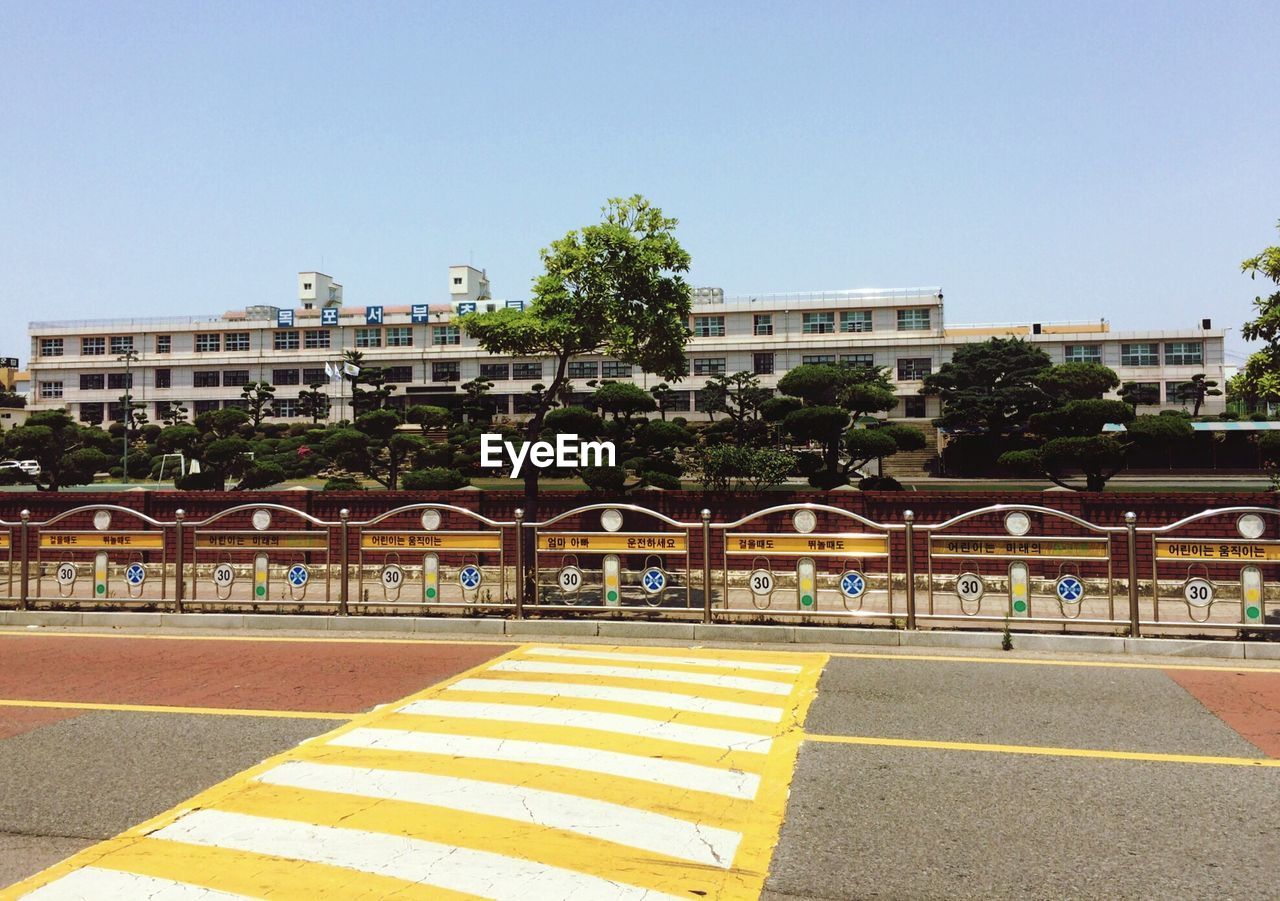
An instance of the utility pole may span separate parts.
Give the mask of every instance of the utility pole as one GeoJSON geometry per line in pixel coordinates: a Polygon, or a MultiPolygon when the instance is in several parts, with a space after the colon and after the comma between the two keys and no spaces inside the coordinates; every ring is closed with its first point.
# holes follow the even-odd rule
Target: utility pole
{"type": "Polygon", "coordinates": [[[130,427],[132,423],[132,389],[131,364],[139,359],[137,353],[131,346],[127,351],[117,358],[117,362],[124,362],[126,370],[126,385],[124,399],[124,430],[123,434],[122,475],[124,484],[129,484],[128,461],[128,455],[130,432],[130,427]]]}

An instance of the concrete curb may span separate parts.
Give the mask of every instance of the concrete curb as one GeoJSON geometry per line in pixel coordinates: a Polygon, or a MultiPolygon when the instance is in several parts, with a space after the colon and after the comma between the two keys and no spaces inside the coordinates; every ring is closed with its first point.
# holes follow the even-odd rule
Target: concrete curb
{"type": "MultiPolygon", "coordinates": [[[[370,632],[408,634],[429,638],[506,636],[517,640],[589,637],[683,641],[710,641],[813,646],[829,645],[999,650],[1002,645],[1003,633],[991,631],[909,631],[885,629],[723,624],[637,620],[508,620],[493,618],[352,616],[269,614],[42,611],[0,611],[0,626],[21,627],[153,628],[167,633],[243,630],[319,632],[346,634],[370,632]]],[[[1280,642],[1260,642],[1013,633],[1013,650],[1084,654],[1107,654],[1191,658],[1280,660],[1280,642]]]]}

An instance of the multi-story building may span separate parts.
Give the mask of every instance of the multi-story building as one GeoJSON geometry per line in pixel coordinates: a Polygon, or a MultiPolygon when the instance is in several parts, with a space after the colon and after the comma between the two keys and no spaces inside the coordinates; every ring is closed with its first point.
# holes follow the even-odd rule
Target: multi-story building
{"type": "MultiPolygon", "coordinates": [[[[491,396],[497,413],[516,417],[528,408],[530,387],[553,377],[548,359],[487,355],[457,324],[460,314],[523,305],[520,301],[492,301],[486,274],[469,266],[450,267],[448,300],[400,305],[342,306],[342,287],[320,272],[299,273],[299,305],[258,305],[209,317],[31,322],[30,409],[66,408],[85,422],[122,419],[121,399],[127,390],[153,421],[163,418],[170,404],[181,403],[193,414],[243,404],[242,385],[261,380],[276,386],[276,417],[286,419],[299,416],[298,394],[312,384],[322,384],[332,403],[331,419],[349,416],[343,385],[326,374],[350,349],[362,353],[364,365],[379,366],[399,389],[390,401],[397,406],[457,404],[463,383],[482,375],[492,382],[491,396]]],[[[1122,380],[1147,385],[1162,406],[1179,406],[1177,387],[1199,372],[1222,385],[1224,332],[1205,320],[1188,328],[1116,333],[1105,321],[947,327],[940,288],[823,292],[726,298],[719,289],[698,288],[694,291],[688,376],[672,384],[671,411],[698,419],[702,386],[713,377],[748,370],[770,389],[789,370],[806,362],[887,367],[902,401],[889,416],[920,419],[938,415],[938,399],[920,395],[923,378],[949,360],[958,345],[997,336],[1019,336],[1045,350],[1053,362],[1100,362],[1114,369],[1122,380]]],[[[586,354],[568,364],[575,391],[585,393],[590,380],[629,380],[650,389],[661,380],[607,356],[586,354]]],[[[1204,412],[1220,411],[1222,398],[1211,398],[1204,412]]]]}

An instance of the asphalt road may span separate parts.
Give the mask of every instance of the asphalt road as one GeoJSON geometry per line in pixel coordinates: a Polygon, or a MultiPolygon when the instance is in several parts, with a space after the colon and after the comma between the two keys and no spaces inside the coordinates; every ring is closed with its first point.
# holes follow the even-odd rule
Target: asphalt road
{"type": "MultiPolygon", "coordinates": [[[[759,659],[820,662],[823,670],[802,728],[779,832],[781,801],[744,828],[761,840],[763,897],[776,901],[864,898],[1280,898],[1280,668],[1245,662],[1075,658],[1019,653],[991,657],[903,652],[821,655],[820,648],[759,659]]],[[[118,834],[299,743],[350,723],[353,717],[495,660],[514,646],[461,642],[357,640],[88,637],[42,633],[0,634],[0,887],[24,878],[101,839],[118,834]]],[[[540,672],[503,671],[502,679],[569,679],[578,695],[597,688],[590,676],[554,676],[562,651],[548,642],[519,651],[540,672]]],[[[564,708],[579,702],[568,696],[545,700],[515,694],[516,703],[564,708]]],[[[596,707],[644,715],[638,699],[620,697],[596,707]]],[[[535,733],[484,724],[463,731],[528,738],[535,733]]],[[[489,703],[503,700],[470,689],[440,696],[489,703]]],[[[648,647],[643,653],[708,654],[708,649],[648,647]]],[[[519,786],[525,777],[513,772],[486,777],[519,786]]],[[[685,722],[712,725],[709,713],[685,713],[685,722]]],[[[645,742],[619,741],[616,750],[634,754],[645,742]]],[[[602,680],[644,689],[645,682],[610,676],[602,680]]],[[[624,648],[621,666],[638,666],[624,648]]],[[[673,663],[677,674],[699,667],[673,663]]],[[[671,804],[685,803],[669,785],[671,804]]]]}

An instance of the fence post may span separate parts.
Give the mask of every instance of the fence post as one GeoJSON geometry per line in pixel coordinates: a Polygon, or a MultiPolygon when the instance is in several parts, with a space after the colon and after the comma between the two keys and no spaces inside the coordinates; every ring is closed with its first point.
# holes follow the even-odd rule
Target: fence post
{"type": "Polygon", "coordinates": [[[20,511],[21,581],[19,596],[19,610],[28,610],[29,584],[29,565],[30,561],[29,548],[29,528],[30,512],[27,508],[20,511]]]}
{"type": "Polygon", "coordinates": [[[185,512],[182,508],[175,510],[175,612],[180,613],[184,612],[183,598],[184,594],[184,532],[183,528],[185,512]]]}
{"type": "Polygon", "coordinates": [[[522,508],[516,508],[514,512],[515,536],[516,571],[514,599],[515,605],[515,618],[521,621],[524,617],[524,596],[525,566],[524,557],[523,526],[524,512],[522,508]]]}
{"type": "Polygon", "coordinates": [[[340,520],[340,565],[341,569],[340,582],[339,615],[345,616],[349,614],[349,522],[350,510],[343,507],[339,512],[340,520]]]}
{"type": "Polygon", "coordinates": [[[710,529],[711,511],[704,508],[701,512],[703,552],[703,593],[704,597],[703,612],[703,624],[710,624],[712,620],[712,601],[710,529]]]}
{"type": "Polygon", "coordinates": [[[906,509],[903,513],[904,525],[905,562],[906,598],[906,629],[911,630],[917,630],[916,615],[916,600],[914,550],[914,512],[906,509]]]}
{"type": "Polygon", "coordinates": [[[1127,552],[1130,634],[1133,638],[1141,635],[1140,619],[1137,564],[1137,551],[1136,514],[1132,512],[1126,512],[1124,516],[1127,533],[1127,552]]]}

